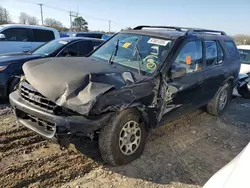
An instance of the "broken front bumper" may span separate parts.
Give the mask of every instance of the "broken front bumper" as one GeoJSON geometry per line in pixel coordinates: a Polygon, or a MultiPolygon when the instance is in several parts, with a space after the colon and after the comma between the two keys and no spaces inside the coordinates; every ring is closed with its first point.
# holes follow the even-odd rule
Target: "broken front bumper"
{"type": "Polygon", "coordinates": [[[27,102],[22,99],[18,91],[14,91],[16,92],[11,93],[9,97],[12,106],[14,110],[14,114],[15,114],[19,122],[34,131],[38,133],[47,138],[53,138],[54,136],[61,135],[79,134],[87,136],[91,133],[99,129],[109,121],[112,113],[103,115],[98,117],[98,119],[91,120],[84,117],[80,115],[74,116],[61,116],[46,112],[33,106],[27,102]]]}

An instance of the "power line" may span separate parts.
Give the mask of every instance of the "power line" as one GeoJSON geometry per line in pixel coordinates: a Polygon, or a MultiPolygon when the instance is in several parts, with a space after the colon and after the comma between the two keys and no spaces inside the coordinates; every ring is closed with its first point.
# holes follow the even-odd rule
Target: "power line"
{"type": "MultiPolygon", "coordinates": [[[[42,24],[43,26],[43,13],[42,6],[57,10],[69,13],[70,15],[70,26],[72,29],[72,15],[73,11],[64,9],[45,4],[37,4],[32,2],[28,0],[20,0],[20,1],[32,4],[39,5],[40,5],[41,12],[41,16],[42,24]]],[[[91,19],[107,22],[108,22],[108,28],[110,33],[111,27],[111,23],[113,23],[117,24],[111,20],[100,18],[95,17],[90,15],[84,14],[86,13],[78,12],[77,10],[77,14],[78,16],[81,15],[86,18],[91,19]]],[[[118,23],[117,25],[119,25],[118,23]]]]}
{"type": "MultiPolygon", "coordinates": [[[[69,12],[73,12],[74,11],[67,10],[65,9],[52,6],[51,5],[43,4],[44,7],[46,7],[57,10],[69,13],[69,12]]],[[[108,19],[104,19],[95,17],[90,15],[84,14],[86,13],[79,12],[79,14],[85,17],[86,17],[97,20],[104,21],[109,21],[108,19]]],[[[20,0],[20,1],[33,4],[37,4],[32,2],[31,2],[27,0],[20,0]]]]}

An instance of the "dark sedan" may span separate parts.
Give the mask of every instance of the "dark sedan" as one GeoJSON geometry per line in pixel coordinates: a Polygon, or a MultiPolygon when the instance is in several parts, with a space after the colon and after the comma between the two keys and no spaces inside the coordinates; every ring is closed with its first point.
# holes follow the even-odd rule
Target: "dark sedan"
{"type": "Polygon", "coordinates": [[[88,55],[95,47],[100,45],[104,41],[99,39],[89,38],[71,37],[73,38],[62,38],[54,40],[43,45],[27,53],[20,53],[4,54],[0,55],[0,97],[6,97],[13,90],[19,81],[19,78],[22,73],[22,66],[25,62],[36,59],[51,57],[80,57],[88,55]]]}

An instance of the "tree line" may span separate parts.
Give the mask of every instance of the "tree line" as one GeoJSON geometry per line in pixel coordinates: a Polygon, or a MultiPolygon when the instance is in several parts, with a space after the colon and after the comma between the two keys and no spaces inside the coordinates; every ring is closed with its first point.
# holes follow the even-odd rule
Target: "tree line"
{"type": "MultiPolygon", "coordinates": [[[[88,31],[88,22],[81,16],[74,18],[74,25],[71,29],[73,31],[88,31]]],[[[39,21],[36,17],[28,15],[27,13],[23,12],[21,12],[19,16],[19,21],[18,23],[22,24],[35,25],[39,25],[39,21]]],[[[63,26],[62,22],[59,21],[53,18],[45,18],[44,23],[45,26],[52,27],[58,30],[59,31],[69,31],[70,29],[68,28],[63,26]]],[[[4,8],[0,6],[0,25],[2,24],[6,24],[15,23],[11,20],[11,16],[7,9],[4,8]]]]}

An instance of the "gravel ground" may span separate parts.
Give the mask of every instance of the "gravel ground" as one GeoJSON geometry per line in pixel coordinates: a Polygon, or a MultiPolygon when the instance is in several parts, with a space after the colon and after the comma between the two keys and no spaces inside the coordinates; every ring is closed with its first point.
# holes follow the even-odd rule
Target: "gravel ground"
{"type": "Polygon", "coordinates": [[[249,117],[250,101],[238,98],[233,100],[228,109],[221,117],[217,117],[211,116],[202,110],[198,110],[150,132],[146,146],[145,151],[141,157],[130,164],[118,167],[112,167],[103,163],[99,154],[97,141],[92,141],[82,138],[76,138],[70,149],[62,151],[56,143],[44,139],[38,135],[22,126],[18,125],[7,103],[0,105],[0,183],[1,187],[110,187],[156,187],[179,188],[194,188],[202,187],[207,180],[218,170],[231,160],[246,146],[250,139],[250,121],[249,117]]]}

